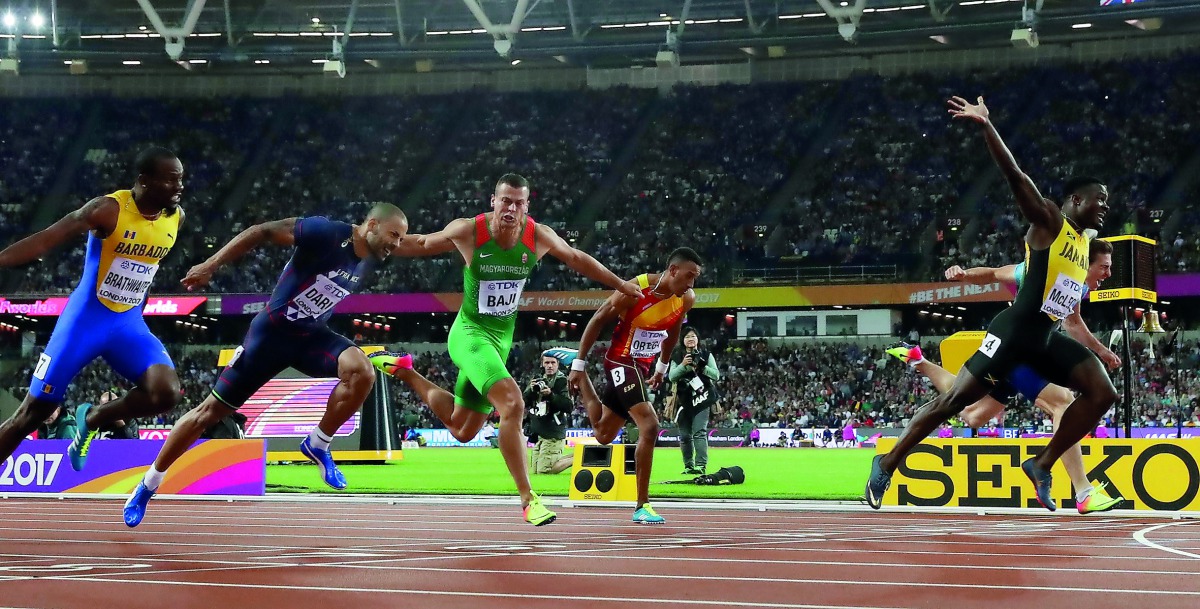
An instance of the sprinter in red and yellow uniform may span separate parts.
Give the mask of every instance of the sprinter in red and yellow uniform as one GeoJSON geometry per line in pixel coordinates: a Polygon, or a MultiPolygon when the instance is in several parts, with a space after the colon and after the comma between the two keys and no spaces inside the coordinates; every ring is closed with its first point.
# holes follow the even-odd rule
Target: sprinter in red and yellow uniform
{"type": "Polygon", "coordinates": [[[577,353],[567,349],[550,349],[544,354],[557,357],[572,368],[568,381],[573,392],[581,396],[598,442],[605,444],[612,442],[628,420],[632,419],[639,428],[639,436],[635,457],[638,499],[633,521],[645,524],[658,524],[665,521],[649,504],[648,491],[654,448],[659,433],[659,423],[645,388],[658,389],[669,366],[671,353],[677,343],[686,314],[695,303],[694,283],[701,273],[703,262],[697,253],[688,248],[679,248],[669,255],[665,272],[640,275],[634,280],[643,290],[637,299],[617,291],[598,309],[584,331],[577,353]],[[587,375],[586,358],[603,329],[613,322],[617,322],[611,345],[604,358],[603,366],[607,380],[603,400],[597,393],[587,375]]]}

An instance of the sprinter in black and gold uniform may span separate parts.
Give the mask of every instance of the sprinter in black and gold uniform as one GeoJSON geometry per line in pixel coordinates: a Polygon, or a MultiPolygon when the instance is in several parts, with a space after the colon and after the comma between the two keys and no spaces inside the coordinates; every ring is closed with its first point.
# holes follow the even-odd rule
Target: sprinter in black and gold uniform
{"type": "Polygon", "coordinates": [[[1101,362],[1086,348],[1068,336],[1053,331],[1061,320],[1070,315],[1082,298],[1088,267],[1090,240],[1103,223],[1107,209],[1108,189],[1095,178],[1074,178],[1065,185],[1061,205],[1043,197],[1029,177],[1022,172],[991,121],[982,97],[974,105],[957,96],[949,100],[950,115],[982,125],[989,150],[1012,189],[1021,213],[1031,224],[1026,236],[1026,278],[1012,306],[994,318],[980,348],[958,374],[953,388],[919,409],[890,453],[875,457],[865,495],[870,506],[878,510],[896,468],[916,445],[951,417],[984,396],[1019,363],[1027,365],[1049,381],[1078,392],[1078,396],[1063,415],[1058,430],[1042,453],[1021,465],[1035,486],[1039,502],[1053,512],[1050,470],[1061,454],[1091,431],[1116,398],[1116,392],[1101,362]]]}

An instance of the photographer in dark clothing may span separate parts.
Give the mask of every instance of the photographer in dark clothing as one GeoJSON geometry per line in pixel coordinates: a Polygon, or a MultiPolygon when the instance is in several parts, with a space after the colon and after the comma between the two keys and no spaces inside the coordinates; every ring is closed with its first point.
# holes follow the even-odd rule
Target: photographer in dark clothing
{"type": "MultiPolygon", "coordinates": [[[[116,420],[109,424],[101,426],[98,430],[98,437],[105,439],[129,439],[133,440],[140,439],[139,427],[136,421],[132,419],[126,420],[116,420]]],[[[101,395],[99,399],[99,404],[102,405],[119,398],[116,388],[112,388],[101,395]]]]}
{"type": "Polygon", "coordinates": [[[698,333],[694,327],[685,327],[683,331],[683,352],[673,361],[667,377],[674,386],[674,419],[677,425],[685,468],[684,475],[704,474],[707,466],[708,448],[707,436],[710,410],[717,402],[716,382],[720,377],[715,358],[701,347],[698,333]]]}
{"type": "Polygon", "coordinates": [[[73,415],[69,412],[60,404],[43,423],[38,427],[37,436],[40,439],[65,439],[69,440],[74,438],[77,426],[76,420],[73,415]]]}
{"type": "Polygon", "coordinates": [[[572,458],[563,456],[567,425],[574,407],[574,403],[568,392],[567,377],[559,371],[559,359],[543,355],[542,362],[544,375],[531,380],[524,392],[524,401],[529,410],[529,436],[537,438],[532,453],[533,471],[540,474],[557,474],[571,467],[572,458]]]}

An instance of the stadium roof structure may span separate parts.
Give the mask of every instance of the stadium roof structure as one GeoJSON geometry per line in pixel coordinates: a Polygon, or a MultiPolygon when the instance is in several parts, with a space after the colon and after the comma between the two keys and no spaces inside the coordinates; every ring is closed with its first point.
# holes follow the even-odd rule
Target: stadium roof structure
{"type": "Polygon", "coordinates": [[[93,74],[124,70],[234,72],[264,70],[311,74],[317,64],[335,60],[362,70],[397,71],[526,69],[537,65],[611,67],[663,65],[664,57],[676,64],[740,62],[761,59],[876,54],[912,50],[1008,46],[1016,31],[1033,31],[1042,42],[1060,43],[1116,37],[1200,32],[1200,3],[1193,0],[1147,0],[1125,4],[1118,0],[577,0],[11,0],[7,9],[0,5],[0,57],[20,60],[21,73],[64,73],[72,63],[85,63],[93,74]]]}

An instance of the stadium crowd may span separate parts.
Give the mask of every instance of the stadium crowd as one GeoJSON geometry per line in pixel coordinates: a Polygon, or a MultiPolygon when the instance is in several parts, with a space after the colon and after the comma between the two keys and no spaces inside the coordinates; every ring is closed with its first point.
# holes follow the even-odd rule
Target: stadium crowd
{"type": "MultiPolygon", "coordinates": [[[[56,215],[98,193],[126,186],[128,160],[150,141],[176,148],[188,173],[184,205],[192,221],[175,250],[156,282],[168,292],[189,268],[248,225],[265,220],[310,213],[357,221],[372,201],[395,201],[410,213],[413,233],[438,230],[453,218],[485,210],[492,181],[505,170],[526,174],[534,184],[530,211],[626,276],[654,266],[669,248],[687,243],[710,259],[706,280],[727,285],[740,267],[896,265],[895,279],[936,279],[949,264],[1000,265],[1020,258],[1023,226],[979,137],[944,117],[943,100],[952,93],[983,94],[1026,171],[1052,196],[1068,175],[1091,173],[1105,178],[1115,201],[1105,233],[1187,226],[1198,212],[1181,204],[1200,190],[1177,171],[1200,148],[1200,129],[1187,109],[1200,90],[1196,55],[1085,65],[1055,65],[962,75],[857,76],[832,82],[680,87],[661,99],[651,91],[624,89],[441,96],[296,98],[281,106],[249,100],[105,100],[96,104],[99,119],[88,122],[78,104],[57,101],[46,106],[56,116],[54,134],[42,133],[27,104],[5,102],[0,139],[33,145],[0,147],[0,193],[4,201],[42,201],[55,180],[68,180],[63,198],[49,203],[56,215]],[[58,176],[75,133],[87,148],[75,172],[58,176]],[[1083,148],[1118,151],[1131,162],[1114,165],[1109,154],[1076,153],[1083,148]],[[958,231],[942,230],[948,217],[966,220],[958,231]],[[1138,221],[1151,206],[1162,212],[1153,221],[1138,221]]],[[[441,258],[385,265],[372,292],[457,290],[457,261],[441,258]]],[[[216,292],[268,291],[289,252],[264,248],[213,281],[216,292]]],[[[8,281],[9,292],[66,292],[74,280],[82,239],[74,250],[8,281]]],[[[1165,271],[1189,271],[1200,267],[1200,242],[1188,231],[1175,229],[1162,237],[1161,262],[1165,271]]],[[[596,286],[550,260],[534,275],[529,289],[566,290],[596,286]]],[[[0,236],[10,240],[33,226],[28,206],[0,206],[0,236]]]]}

